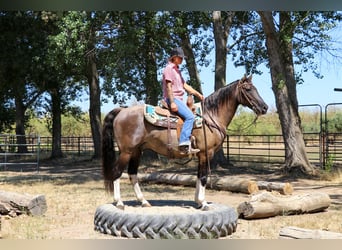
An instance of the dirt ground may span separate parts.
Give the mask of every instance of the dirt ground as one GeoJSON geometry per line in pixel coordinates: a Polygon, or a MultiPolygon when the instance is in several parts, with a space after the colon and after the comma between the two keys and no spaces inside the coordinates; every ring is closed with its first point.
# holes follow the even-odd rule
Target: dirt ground
{"type": "MultiPolygon", "coordinates": [[[[33,222],[27,215],[9,219],[2,217],[2,226],[0,234],[3,238],[58,239],[110,239],[115,237],[96,232],[93,228],[94,213],[97,206],[112,202],[112,197],[104,192],[102,180],[100,162],[87,159],[71,158],[67,158],[60,160],[46,160],[41,162],[39,174],[34,167],[18,167],[12,166],[5,170],[0,168],[0,190],[32,193],[30,194],[46,193],[48,206],[48,211],[43,218],[33,222]],[[21,233],[26,224],[32,228],[32,222],[37,229],[25,229],[25,233],[21,233]]],[[[263,164],[245,166],[241,165],[218,167],[212,170],[210,175],[221,176],[237,176],[255,181],[290,182],[294,188],[294,194],[317,192],[323,192],[329,194],[331,201],[331,205],[326,211],[318,213],[286,216],[278,216],[266,219],[250,220],[238,219],[237,231],[227,238],[236,239],[277,239],[281,228],[287,226],[295,226],[310,229],[324,230],[342,233],[342,176],[340,171],[328,175],[324,173],[319,177],[309,179],[299,175],[285,175],[277,165],[267,165],[263,164]]],[[[160,185],[145,183],[141,187],[146,199],[151,200],[163,199],[168,200],[193,200],[195,187],[183,187],[168,185],[160,185]]],[[[196,167],[194,162],[183,165],[176,161],[164,161],[158,162],[146,162],[140,169],[140,173],[146,173],[157,171],[172,173],[196,175],[196,167]]],[[[210,202],[220,203],[236,208],[240,203],[250,200],[251,195],[224,191],[210,190],[210,180],[205,197],[210,202]]],[[[124,200],[134,200],[134,194],[128,180],[122,179],[122,196],[124,200]]]]}

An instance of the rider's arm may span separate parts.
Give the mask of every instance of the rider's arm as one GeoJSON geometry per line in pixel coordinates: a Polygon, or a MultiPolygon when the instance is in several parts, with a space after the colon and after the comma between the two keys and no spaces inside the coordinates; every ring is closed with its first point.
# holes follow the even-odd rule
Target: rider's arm
{"type": "Polygon", "coordinates": [[[177,106],[174,102],[174,98],[172,88],[172,82],[170,81],[166,81],[167,87],[167,94],[169,99],[170,105],[170,107],[171,111],[176,112],[178,111],[178,107],[177,106]]]}
{"type": "Polygon", "coordinates": [[[186,83],[184,83],[184,88],[188,94],[194,95],[198,97],[201,101],[204,99],[204,96],[198,92],[198,91],[194,89],[189,85],[186,83]]]}

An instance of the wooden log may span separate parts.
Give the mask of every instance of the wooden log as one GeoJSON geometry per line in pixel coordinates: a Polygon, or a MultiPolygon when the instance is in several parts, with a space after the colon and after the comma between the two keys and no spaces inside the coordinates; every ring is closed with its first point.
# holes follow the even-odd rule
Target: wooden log
{"type": "Polygon", "coordinates": [[[264,218],[271,217],[279,215],[288,215],[308,213],[318,212],[323,211],[329,207],[331,202],[329,195],[324,193],[312,193],[287,196],[275,195],[269,192],[264,191],[255,195],[253,195],[250,201],[241,203],[238,207],[237,210],[240,218],[251,219],[264,218]]]}
{"type": "Polygon", "coordinates": [[[322,230],[313,230],[296,227],[285,227],[280,230],[279,235],[279,239],[342,239],[342,234],[340,233],[322,230]]]}
{"type": "MultiPolygon", "coordinates": [[[[238,192],[242,193],[251,194],[255,193],[259,191],[258,187],[255,181],[249,180],[248,179],[229,176],[225,177],[221,177],[211,176],[208,181],[207,188],[211,188],[211,189],[228,191],[233,192],[238,192]]],[[[153,172],[149,174],[139,174],[139,182],[149,182],[167,184],[175,185],[192,186],[196,186],[197,177],[194,175],[184,175],[168,173],[153,172]]],[[[128,178],[127,174],[122,176],[128,178]]]]}
{"type": "Polygon", "coordinates": [[[257,183],[259,190],[265,190],[270,192],[272,191],[276,191],[284,195],[289,195],[293,193],[293,188],[291,184],[287,182],[286,183],[274,182],[261,181],[257,181],[257,183]]]}
{"type": "Polygon", "coordinates": [[[0,189],[0,213],[4,215],[9,215],[12,217],[22,214],[26,214],[35,216],[42,215],[46,212],[47,208],[46,200],[44,195],[37,195],[21,194],[13,192],[1,191],[0,189]]]}

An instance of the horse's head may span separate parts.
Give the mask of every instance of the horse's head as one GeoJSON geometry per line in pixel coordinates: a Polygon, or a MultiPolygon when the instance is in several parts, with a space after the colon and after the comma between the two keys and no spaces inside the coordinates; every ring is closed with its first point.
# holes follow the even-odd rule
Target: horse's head
{"type": "Polygon", "coordinates": [[[257,115],[266,114],[268,107],[268,106],[261,97],[252,82],[252,76],[251,74],[248,78],[245,74],[244,76],[238,83],[238,99],[239,103],[252,109],[257,115]]]}

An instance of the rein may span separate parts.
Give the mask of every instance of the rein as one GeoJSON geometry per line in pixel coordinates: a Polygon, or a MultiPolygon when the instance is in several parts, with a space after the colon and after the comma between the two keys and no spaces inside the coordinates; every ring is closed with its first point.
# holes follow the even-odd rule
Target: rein
{"type": "MultiPolygon", "coordinates": [[[[238,87],[239,92],[238,93],[239,98],[241,99],[241,95],[245,96],[244,97],[252,108],[252,109],[255,113],[255,105],[254,103],[246,92],[244,86],[249,83],[245,83],[240,80],[238,84],[239,84],[238,87]]],[[[246,130],[256,123],[257,120],[259,116],[257,114],[252,122],[252,123],[245,127],[241,129],[237,130],[233,130],[228,128],[227,130],[233,132],[240,132],[244,130],[246,130]]],[[[241,104],[241,101],[240,102],[241,104]]]]}
{"type": "MultiPolygon", "coordinates": [[[[209,173],[208,174],[210,178],[210,185],[212,189],[212,184],[211,171],[211,167],[209,157],[208,151],[207,138],[206,133],[205,124],[202,125],[203,129],[204,137],[205,146],[205,150],[207,162],[208,170],[209,173]]],[[[205,107],[204,103],[204,99],[201,103],[202,108],[203,112],[204,115],[205,112],[204,107],[205,107]]],[[[202,117],[204,116],[201,116],[204,122],[206,122],[206,120],[202,117]]],[[[199,115],[198,113],[197,115],[199,115]]]]}
{"type": "Polygon", "coordinates": [[[234,129],[231,129],[227,128],[228,131],[235,132],[240,132],[246,130],[256,123],[256,122],[259,117],[259,116],[256,115],[253,121],[248,126],[244,127],[243,128],[238,130],[236,129],[232,130],[234,129]]]}

